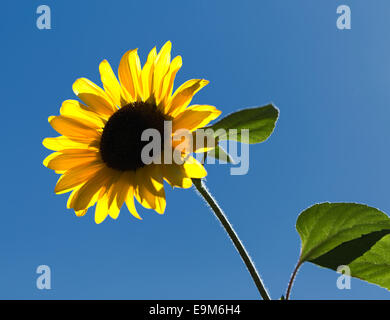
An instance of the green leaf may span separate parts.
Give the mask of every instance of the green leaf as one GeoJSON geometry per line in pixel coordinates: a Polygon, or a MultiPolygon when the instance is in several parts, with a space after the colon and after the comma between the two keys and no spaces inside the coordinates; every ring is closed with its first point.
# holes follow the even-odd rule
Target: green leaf
{"type": "Polygon", "coordinates": [[[302,242],[301,254],[299,264],[307,261],[323,267],[335,270],[342,265],[347,265],[351,271],[351,276],[382,286],[390,290],[390,220],[388,216],[377,209],[365,205],[352,203],[321,203],[313,206],[302,212],[298,218],[296,227],[302,242]]]}
{"type": "Polygon", "coordinates": [[[249,143],[251,144],[264,142],[272,133],[279,115],[279,110],[271,104],[261,107],[249,108],[238,111],[231,114],[222,119],[211,126],[215,133],[215,137],[218,137],[219,140],[232,140],[245,143],[249,143]],[[241,129],[249,129],[249,138],[241,134],[241,129]],[[222,128],[226,132],[220,133],[217,130],[222,128]],[[237,129],[237,132],[229,131],[229,129],[237,129]]]}
{"type": "Polygon", "coordinates": [[[372,232],[390,229],[390,220],[387,215],[377,209],[365,205],[352,203],[324,203],[317,204],[303,211],[298,218],[296,227],[302,241],[301,260],[312,260],[324,254],[342,243],[355,239],[372,232]]]}
{"type": "Polygon", "coordinates": [[[350,267],[352,276],[359,278],[378,285],[387,289],[390,290],[390,235],[388,234],[381,239],[368,251],[363,255],[348,265],[350,267]]]}
{"type": "Polygon", "coordinates": [[[219,160],[224,161],[228,163],[234,164],[235,163],[231,156],[219,145],[217,145],[215,149],[210,150],[207,154],[207,155],[219,160]]]}
{"type": "Polygon", "coordinates": [[[379,231],[376,231],[362,236],[356,239],[345,242],[326,253],[310,261],[314,263],[330,269],[337,270],[337,267],[341,265],[348,265],[354,261],[359,257],[363,256],[367,252],[380,240],[390,233],[390,230],[383,230],[379,231]]]}
{"type": "Polygon", "coordinates": [[[323,267],[337,271],[338,266],[346,265],[350,268],[351,276],[373,283],[390,290],[390,230],[382,230],[365,235],[360,238],[342,244],[326,254],[315,259],[310,262],[323,267]]]}

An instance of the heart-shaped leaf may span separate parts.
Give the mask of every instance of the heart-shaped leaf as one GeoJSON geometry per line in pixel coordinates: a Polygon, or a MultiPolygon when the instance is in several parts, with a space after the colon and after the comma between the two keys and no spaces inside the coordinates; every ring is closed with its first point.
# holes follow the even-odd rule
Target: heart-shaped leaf
{"type": "Polygon", "coordinates": [[[225,140],[232,140],[245,143],[249,143],[251,144],[264,142],[272,133],[279,115],[279,110],[271,104],[261,107],[249,108],[238,111],[231,114],[222,119],[211,126],[215,133],[215,135],[220,141],[225,140]],[[243,129],[249,129],[249,135],[245,135],[245,131],[240,131],[243,129]],[[217,131],[222,128],[224,130],[217,131]]]}
{"type": "Polygon", "coordinates": [[[296,227],[302,242],[301,253],[298,266],[307,261],[317,265],[335,270],[342,265],[349,266],[352,276],[381,286],[390,290],[390,220],[387,215],[375,208],[360,204],[352,203],[321,203],[313,206],[302,212],[298,218],[296,227]]]}

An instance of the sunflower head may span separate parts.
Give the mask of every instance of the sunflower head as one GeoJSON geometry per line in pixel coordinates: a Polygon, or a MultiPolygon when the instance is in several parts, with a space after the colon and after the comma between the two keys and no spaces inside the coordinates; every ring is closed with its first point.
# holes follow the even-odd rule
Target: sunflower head
{"type": "Polygon", "coordinates": [[[43,139],[43,145],[54,152],[44,159],[44,165],[61,175],[54,190],[58,194],[71,192],[66,207],[74,209],[77,216],[84,216],[88,209],[96,204],[95,213],[95,223],[101,223],[108,215],[115,220],[125,202],[131,214],[137,218],[141,219],[135,207],[134,196],[142,206],[162,214],[166,206],[164,187],[164,180],[173,187],[188,188],[192,185],[192,178],[202,178],[208,175],[202,164],[184,151],[180,163],[163,161],[146,164],[141,154],[147,144],[142,135],[147,129],[153,129],[163,137],[160,150],[160,156],[164,155],[167,148],[172,151],[178,145],[170,139],[177,131],[183,129],[192,132],[206,125],[220,115],[220,111],[209,105],[190,105],[193,96],[209,82],[203,79],[193,79],[184,83],[173,93],[174,79],[183,61],[179,55],[171,61],[171,43],[167,41],[158,54],[155,47],[150,52],[142,69],[137,49],[126,52],[120,61],[117,78],[106,59],[100,63],[99,68],[103,89],[85,78],[77,79],[73,85],[73,91],[82,102],[75,100],[65,100],[60,109],[60,116],[49,116],[49,123],[61,136],[43,139]],[[167,139],[164,129],[168,121],[171,126],[173,134],[167,139]]]}

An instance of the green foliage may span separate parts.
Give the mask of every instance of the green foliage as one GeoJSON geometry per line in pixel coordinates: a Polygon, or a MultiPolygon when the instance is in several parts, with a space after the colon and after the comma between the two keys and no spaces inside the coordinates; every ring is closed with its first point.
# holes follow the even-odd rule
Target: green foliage
{"type": "Polygon", "coordinates": [[[302,242],[302,246],[299,264],[307,261],[326,268],[337,270],[338,266],[347,265],[351,271],[351,276],[382,286],[390,290],[390,220],[388,216],[377,209],[365,205],[352,203],[323,203],[314,205],[302,212],[298,218],[296,227],[302,242]]]}
{"type": "Polygon", "coordinates": [[[249,108],[238,111],[231,114],[222,119],[211,126],[215,133],[215,137],[219,140],[232,140],[251,144],[265,142],[272,133],[279,115],[279,110],[271,104],[261,107],[249,108]],[[248,138],[241,134],[241,129],[249,129],[249,138],[248,138]],[[216,130],[223,128],[225,132],[221,134],[216,130]],[[229,129],[237,129],[237,133],[229,132],[229,129]]]}

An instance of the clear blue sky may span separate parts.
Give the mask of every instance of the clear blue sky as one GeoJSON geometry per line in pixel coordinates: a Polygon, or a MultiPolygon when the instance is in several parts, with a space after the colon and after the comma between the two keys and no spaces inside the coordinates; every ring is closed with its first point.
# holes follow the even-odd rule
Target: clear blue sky
{"type": "MultiPolygon", "coordinates": [[[[2,63],[0,82],[2,93],[1,153],[0,298],[57,299],[256,299],[258,295],[250,277],[228,238],[212,214],[193,190],[167,189],[167,210],[164,216],[143,209],[143,221],[136,220],[124,209],[117,221],[109,219],[100,225],[94,223],[92,211],[84,218],[77,218],[66,206],[67,195],[55,195],[53,190],[58,176],[41,164],[48,152],[41,144],[42,138],[56,135],[47,122],[48,115],[58,114],[61,101],[74,97],[71,87],[75,79],[84,75],[99,84],[98,63],[106,57],[116,68],[122,54],[129,49],[138,47],[142,62],[152,47],[171,39],[174,55],[183,55],[183,67],[177,77],[177,85],[190,78],[207,78],[211,83],[197,95],[194,102],[215,105],[226,114],[240,108],[274,102],[282,112],[275,132],[267,142],[250,148],[250,169],[247,176],[230,176],[228,165],[208,166],[208,185],[229,217],[253,258],[273,298],[279,298],[285,290],[291,272],[298,258],[300,242],[294,225],[299,212],[318,201],[349,201],[365,203],[390,213],[390,151],[389,146],[390,124],[390,4],[388,0],[366,1],[301,0],[213,1],[27,1],[2,2],[0,59],[2,63]],[[336,28],[336,7],[342,4],[350,5],[352,12],[352,30],[342,32],[336,28]],[[50,265],[52,273],[52,290],[42,291],[35,287],[37,265],[50,265]],[[50,5],[52,12],[52,30],[36,29],[36,8],[42,4],[50,5]]],[[[336,288],[337,273],[308,264],[300,270],[293,292],[294,299],[389,299],[390,293],[384,289],[353,279],[351,291],[336,288]]]]}

